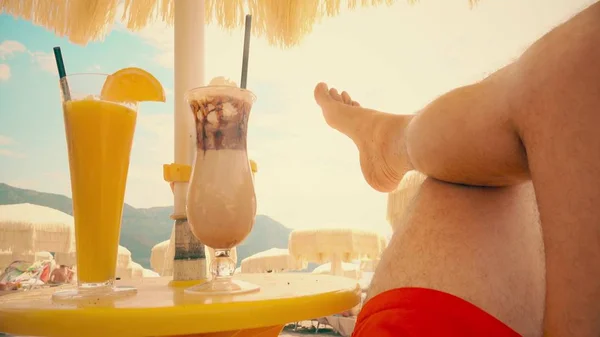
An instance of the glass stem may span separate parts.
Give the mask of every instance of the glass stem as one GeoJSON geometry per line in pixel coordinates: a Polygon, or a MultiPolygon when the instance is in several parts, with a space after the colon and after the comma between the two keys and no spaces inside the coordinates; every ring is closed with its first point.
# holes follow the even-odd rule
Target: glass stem
{"type": "Polygon", "coordinates": [[[235,269],[235,265],[234,261],[230,258],[230,249],[215,249],[215,257],[212,263],[212,268],[213,279],[216,281],[226,281],[230,279],[234,273],[235,269]]]}

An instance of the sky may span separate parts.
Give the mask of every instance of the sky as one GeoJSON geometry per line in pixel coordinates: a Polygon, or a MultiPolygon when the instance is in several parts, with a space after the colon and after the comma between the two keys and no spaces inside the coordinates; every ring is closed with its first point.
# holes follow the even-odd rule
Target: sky
{"type": "MultiPolygon", "coordinates": [[[[444,92],[479,80],[517,58],[532,42],[594,1],[590,0],[483,0],[471,10],[467,0],[424,0],[414,6],[398,0],[394,6],[343,11],[338,17],[323,19],[299,46],[285,50],[269,46],[265,39],[252,37],[247,87],[259,97],[250,116],[247,151],[260,167],[255,180],[259,214],[267,214],[290,228],[341,227],[369,229],[388,235],[391,230],[386,220],[387,195],[372,190],[362,178],[356,149],[352,142],[326,125],[313,98],[314,85],[322,80],[349,93],[363,106],[398,114],[414,113],[444,92]]],[[[140,108],[127,185],[126,203],[139,208],[172,205],[174,197],[162,177],[162,165],[173,162],[173,29],[157,21],[139,32],[129,32],[117,21],[104,41],[90,43],[85,47],[74,45],[42,28],[0,13],[0,181],[17,187],[70,196],[69,170],[56,67],[52,54],[52,47],[61,46],[68,73],[92,72],[111,73],[124,67],[135,66],[148,70],[160,80],[167,93],[167,103],[143,103],[140,108]]],[[[218,75],[239,81],[243,40],[243,30],[228,32],[210,25],[206,30],[206,82],[218,75]]]]}

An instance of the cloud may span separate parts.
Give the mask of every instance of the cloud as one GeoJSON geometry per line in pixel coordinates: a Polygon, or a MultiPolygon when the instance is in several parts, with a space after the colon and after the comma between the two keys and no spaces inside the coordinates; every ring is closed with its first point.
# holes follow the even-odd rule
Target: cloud
{"type": "Polygon", "coordinates": [[[8,157],[13,158],[25,158],[25,155],[21,153],[15,152],[11,150],[7,149],[0,148],[0,156],[8,157]]]}
{"type": "Polygon", "coordinates": [[[1,64],[0,62],[0,81],[7,81],[11,76],[11,71],[9,66],[7,65],[9,64],[1,64]]]}
{"type": "MultiPolygon", "coordinates": [[[[51,53],[45,53],[47,52],[29,50],[25,45],[17,41],[11,40],[4,40],[0,45],[0,59],[5,60],[14,57],[18,54],[28,54],[34,64],[35,64],[42,70],[52,74],[56,74],[57,70],[54,57],[51,53]]],[[[10,77],[10,67],[6,64],[0,64],[0,80],[8,80],[10,77]]]]}
{"type": "Polygon", "coordinates": [[[162,165],[173,162],[173,145],[174,141],[173,114],[169,113],[153,114],[138,113],[137,129],[132,150],[126,198],[127,202],[137,206],[142,205],[172,205],[173,199],[169,186],[162,178],[162,165]]]}
{"type": "Polygon", "coordinates": [[[0,44],[0,59],[5,60],[9,57],[11,57],[18,53],[22,53],[26,51],[26,47],[21,43],[17,41],[11,40],[6,40],[1,43],[0,44]]]}
{"type": "Polygon", "coordinates": [[[156,48],[157,52],[154,56],[153,59],[156,63],[166,68],[171,69],[173,68],[174,60],[174,41],[173,28],[163,23],[156,23],[145,28],[135,33],[139,36],[148,44],[156,48]]]}
{"type": "MultiPolygon", "coordinates": [[[[174,51],[173,28],[168,26],[164,23],[160,21],[149,25],[142,29],[137,31],[133,34],[140,36],[145,42],[154,47],[155,47],[158,52],[153,56],[153,60],[158,64],[166,68],[173,69],[174,51]]],[[[116,17],[118,18],[113,29],[120,31],[124,31],[129,32],[125,26],[125,23],[122,21],[124,9],[124,4],[120,3],[117,8],[117,12],[116,17]]]]}
{"type": "Polygon", "coordinates": [[[33,62],[39,66],[41,70],[48,72],[52,74],[57,74],[57,69],[56,62],[53,55],[49,53],[38,51],[33,52],[29,52],[32,58],[33,62]]]}
{"type": "Polygon", "coordinates": [[[15,140],[10,137],[2,135],[0,135],[0,157],[19,158],[23,158],[27,157],[24,154],[11,149],[9,148],[12,146],[17,144],[15,140]]]}
{"type": "Polygon", "coordinates": [[[16,142],[11,138],[7,136],[1,135],[0,136],[0,146],[10,145],[14,143],[16,142]]]}
{"type": "MultiPolygon", "coordinates": [[[[17,54],[26,52],[26,49],[24,45],[17,41],[11,40],[4,40],[0,45],[0,60],[6,60],[13,57],[17,54]]],[[[0,81],[8,81],[11,76],[11,69],[9,65],[5,63],[0,63],[0,81]]]]}
{"type": "Polygon", "coordinates": [[[101,70],[101,66],[97,64],[95,64],[91,66],[86,69],[87,71],[94,72],[99,71],[101,70]]]}

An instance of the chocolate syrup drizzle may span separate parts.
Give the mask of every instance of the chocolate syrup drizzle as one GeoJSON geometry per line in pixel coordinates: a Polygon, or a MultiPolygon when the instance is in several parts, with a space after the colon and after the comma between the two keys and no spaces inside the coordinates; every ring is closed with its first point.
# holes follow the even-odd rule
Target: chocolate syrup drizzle
{"type": "Polygon", "coordinates": [[[205,151],[210,150],[231,149],[242,150],[246,150],[247,142],[247,125],[251,104],[244,100],[232,96],[224,95],[218,95],[190,101],[190,107],[194,115],[196,124],[197,142],[197,149],[205,151]],[[224,108],[228,103],[235,111],[229,116],[224,116],[224,108]]]}

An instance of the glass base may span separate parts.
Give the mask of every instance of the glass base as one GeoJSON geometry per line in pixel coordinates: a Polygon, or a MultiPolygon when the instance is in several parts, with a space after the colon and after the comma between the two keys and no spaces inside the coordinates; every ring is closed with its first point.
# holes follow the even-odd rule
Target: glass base
{"type": "Polygon", "coordinates": [[[186,289],[183,291],[187,294],[210,296],[215,296],[234,295],[254,292],[260,290],[260,286],[245,281],[228,279],[226,280],[217,280],[209,281],[186,289]]]}
{"type": "Polygon", "coordinates": [[[73,302],[104,299],[116,299],[131,296],[137,294],[137,288],[130,286],[112,286],[114,287],[96,288],[89,288],[87,289],[79,287],[79,288],[55,292],[52,296],[52,301],[63,302],[73,302]]]}

